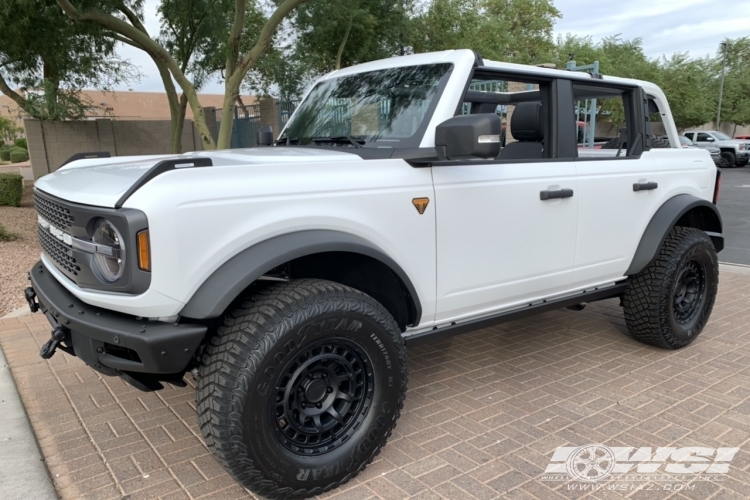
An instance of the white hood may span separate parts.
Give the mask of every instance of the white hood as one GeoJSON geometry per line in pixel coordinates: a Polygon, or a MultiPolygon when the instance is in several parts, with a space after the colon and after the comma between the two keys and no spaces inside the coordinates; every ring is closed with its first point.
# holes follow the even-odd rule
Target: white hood
{"type": "Polygon", "coordinates": [[[46,193],[64,200],[94,206],[113,207],[126,191],[159,162],[168,159],[179,159],[189,162],[191,158],[211,158],[214,167],[199,167],[204,168],[227,167],[246,168],[254,165],[305,162],[324,162],[353,161],[362,160],[356,155],[324,148],[265,147],[258,148],[187,153],[180,155],[158,155],[87,159],[71,162],[58,170],[37,180],[34,186],[46,193]]]}

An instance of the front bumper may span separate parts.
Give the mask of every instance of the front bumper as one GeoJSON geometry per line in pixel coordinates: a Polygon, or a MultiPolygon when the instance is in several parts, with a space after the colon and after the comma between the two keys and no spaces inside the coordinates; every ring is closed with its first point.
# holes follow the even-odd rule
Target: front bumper
{"type": "MultiPolygon", "coordinates": [[[[130,373],[161,375],[182,374],[200,346],[208,327],[198,324],[172,324],[147,320],[88,305],[79,300],[57,281],[42,263],[38,262],[30,272],[31,286],[39,302],[39,306],[55,329],[60,328],[65,332],[65,351],[74,354],[94,369],[106,375],[118,375],[130,373]]],[[[32,303],[35,297],[31,294],[32,303]]]]}

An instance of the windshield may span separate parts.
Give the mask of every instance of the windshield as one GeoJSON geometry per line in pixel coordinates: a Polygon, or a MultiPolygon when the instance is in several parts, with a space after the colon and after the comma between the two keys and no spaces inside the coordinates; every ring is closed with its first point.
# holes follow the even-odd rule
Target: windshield
{"type": "Polygon", "coordinates": [[[717,131],[712,134],[719,140],[730,140],[731,138],[725,134],[717,131]]]}
{"type": "Polygon", "coordinates": [[[302,103],[280,137],[279,143],[302,144],[332,144],[318,139],[342,139],[335,144],[351,148],[357,143],[377,147],[418,147],[422,135],[452,68],[452,64],[433,64],[389,69],[357,74],[322,81],[316,85],[302,103]]]}

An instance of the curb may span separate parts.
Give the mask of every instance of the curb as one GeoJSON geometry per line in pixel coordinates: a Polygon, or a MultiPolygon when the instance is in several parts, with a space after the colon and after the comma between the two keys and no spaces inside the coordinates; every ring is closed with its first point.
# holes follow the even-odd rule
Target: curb
{"type": "Polygon", "coordinates": [[[0,320],[20,317],[32,314],[28,306],[23,306],[1,317],[0,316],[0,320]]]}
{"type": "Polygon", "coordinates": [[[54,487],[42,454],[17,390],[16,385],[1,347],[0,349],[0,498],[7,500],[55,500],[59,498],[54,487]]]}
{"type": "Polygon", "coordinates": [[[737,274],[750,275],[750,266],[748,265],[729,263],[719,262],[719,267],[721,271],[737,274]]]}

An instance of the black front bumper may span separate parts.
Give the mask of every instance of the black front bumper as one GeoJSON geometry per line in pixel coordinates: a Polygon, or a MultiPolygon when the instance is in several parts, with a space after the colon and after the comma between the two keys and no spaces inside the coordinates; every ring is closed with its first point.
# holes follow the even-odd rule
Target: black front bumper
{"type": "Polygon", "coordinates": [[[78,299],[59,283],[40,261],[30,271],[31,285],[42,310],[54,328],[61,328],[66,334],[65,351],[74,354],[96,370],[107,375],[118,375],[130,373],[161,375],[182,374],[188,366],[206,333],[208,327],[198,324],[172,324],[147,320],[88,305],[78,299]]]}

